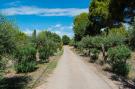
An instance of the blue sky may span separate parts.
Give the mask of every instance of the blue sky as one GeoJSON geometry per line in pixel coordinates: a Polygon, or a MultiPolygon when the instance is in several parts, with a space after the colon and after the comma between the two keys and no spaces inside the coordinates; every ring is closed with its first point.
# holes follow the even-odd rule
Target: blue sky
{"type": "Polygon", "coordinates": [[[55,32],[61,36],[65,34],[71,37],[73,36],[73,29],[72,31],[73,26],[73,22],[74,16],[75,16],[83,12],[88,12],[88,8],[89,6],[90,0],[0,0],[0,12],[5,15],[10,19],[14,21],[20,29],[21,30],[26,33],[29,34],[35,29],[39,32],[42,30],[48,30],[54,32],[55,32]]]}

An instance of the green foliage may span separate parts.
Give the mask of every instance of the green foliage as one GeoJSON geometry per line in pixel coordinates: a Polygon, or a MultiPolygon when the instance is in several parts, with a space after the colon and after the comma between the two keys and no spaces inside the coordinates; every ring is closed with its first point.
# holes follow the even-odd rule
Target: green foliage
{"type": "MultiPolygon", "coordinates": [[[[90,6],[89,11],[90,17],[98,17],[100,21],[107,20],[108,19],[110,15],[109,10],[109,6],[110,0],[93,0],[90,6]]],[[[95,18],[95,21],[97,21],[97,18],[95,18]]]]}
{"type": "Polygon", "coordinates": [[[109,19],[114,20],[118,20],[116,21],[120,22],[124,21],[125,17],[128,16],[130,18],[134,17],[135,13],[134,15],[134,9],[135,1],[133,0],[111,0],[110,6],[110,10],[111,18],[109,19]]]}
{"type": "Polygon", "coordinates": [[[110,48],[108,51],[108,55],[110,64],[112,67],[113,71],[117,74],[124,76],[127,76],[130,70],[129,65],[128,63],[127,63],[131,55],[131,52],[129,48],[123,45],[118,46],[113,48],[110,48]]]}
{"type": "Polygon", "coordinates": [[[63,45],[62,44],[62,40],[60,36],[55,33],[54,33],[47,31],[40,32],[37,36],[36,31],[36,30],[33,31],[32,36],[29,36],[24,33],[20,31],[19,30],[15,25],[15,24],[9,22],[4,16],[0,16],[0,79],[2,74],[3,76],[3,72],[6,65],[3,59],[1,58],[5,55],[15,56],[14,57],[15,64],[14,65],[16,72],[20,73],[21,72],[25,73],[30,72],[34,70],[35,70],[36,66],[36,55],[37,49],[40,53],[40,56],[41,60],[45,60],[46,62],[50,56],[54,55],[55,52],[57,52],[57,50],[61,50],[63,45]]]}
{"type": "Polygon", "coordinates": [[[40,55],[39,53],[41,61],[44,62],[49,62],[48,58],[53,55],[55,54],[53,53],[57,52],[57,49],[55,43],[50,40],[51,41],[46,41],[45,45],[39,48],[39,51],[40,55]]]}
{"type": "Polygon", "coordinates": [[[35,45],[33,46],[37,48],[37,33],[35,29],[32,34],[31,41],[32,39],[32,44],[35,45]]]}
{"type": "Polygon", "coordinates": [[[14,28],[11,23],[8,22],[4,17],[0,17],[0,55],[5,54],[5,53],[10,54],[14,51],[16,47],[15,42],[13,38],[13,33],[12,33],[14,30],[14,28]]]}
{"type": "Polygon", "coordinates": [[[92,46],[95,47],[100,48],[102,46],[103,42],[103,37],[101,36],[95,36],[93,37],[92,38],[92,46]]]}
{"type": "Polygon", "coordinates": [[[70,38],[66,35],[65,34],[62,38],[62,39],[64,45],[68,45],[70,42],[70,38]]]}
{"type": "Polygon", "coordinates": [[[49,62],[48,58],[53,55],[54,55],[55,51],[56,53],[58,49],[61,50],[62,48],[62,42],[60,36],[57,35],[57,34],[46,31],[43,31],[39,33],[37,38],[38,40],[38,47],[39,55],[41,62],[49,62]]]}
{"type": "Polygon", "coordinates": [[[33,71],[36,67],[36,55],[35,57],[36,53],[36,49],[30,45],[24,45],[24,46],[20,48],[17,50],[16,51],[15,55],[16,61],[15,68],[18,73],[21,72],[25,73],[33,71]]]}
{"type": "Polygon", "coordinates": [[[3,74],[6,67],[6,63],[7,63],[3,57],[5,55],[10,55],[14,53],[12,52],[14,52],[16,48],[16,44],[14,38],[14,33],[16,30],[15,29],[17,28],[13,27],[13,26],[4,16],[0,16],[0,82],[3,77],[3,74]]]}
{"type": "Polygon", "coordinates": [[[103,43],[106,48],[108,49],[109,47],[113,47],[119,45],[124,44],[125,39],[126,38],[120,35],[114,34],[109,34],[108,36],[103,39],[103,43]]]}
{"type": "Polygon", "coordinates": [[[90,49],[91,55],[92,62],[93,60],[95,62],[98,58],[100,51],[99,50],[95,48],[92,48],[90,49]]]}
{"type": "Polygon", "coordinates": [[[88,14],[89,13],[81,13],[81,14],[75,17],[74,22],[74,27],[75,39],[76,41],[80,41],[82,37],[84,37],[85,36],[87,27],[89,23],[88,14]]]}
{"type": "Polygon", "coordinates": [[[71,39],[69,44],[70,46],[74,46],[75,44],[75,40],[73,39],[71,39]]]}
{"type": "MultiPolygon", "coordinates": [[[[133,0],[123,0],[125,1],[121,0],[92,0],[89,7],[89,11],[88,15],[87,13],[82,13],[79,15],[75,17],[74,22],[74,28],[75,38],[74,36],[75,41],[81,41],[82,38],[87,35],[94,36],[98,35],[102,33],[101,29],[104,28],[112,28],[107,30],[117,29],[114,27],[119,27],[118,29],[119,29],[119,31],[127,32],[123,30],[122,31],[123,27],[120,27],[122,24],[121,23],[125,21],[125,17],[128,18],[128,16],[131,20],[133,17],[134,15],[133,11],[134,13],[134,8],[133,6],[135,5],[135,1],[133,0]]],[[[128,35],[127,34],[127,33],[121,33],[122,34],[128,35]]],[[[130,21],[127,22],[130,23],[131,23],[132,20],[130,21]]]]}

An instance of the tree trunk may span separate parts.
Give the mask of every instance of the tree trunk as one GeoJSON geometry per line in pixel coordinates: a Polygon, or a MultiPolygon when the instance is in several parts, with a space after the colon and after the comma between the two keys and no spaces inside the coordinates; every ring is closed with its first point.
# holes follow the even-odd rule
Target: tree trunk
{"type": "Polygon", "coordinates": [[[102,43],[102,48],[103,60],[105,63],[107,60],[107,55],[106,54],[104,45],[102,43]]]}

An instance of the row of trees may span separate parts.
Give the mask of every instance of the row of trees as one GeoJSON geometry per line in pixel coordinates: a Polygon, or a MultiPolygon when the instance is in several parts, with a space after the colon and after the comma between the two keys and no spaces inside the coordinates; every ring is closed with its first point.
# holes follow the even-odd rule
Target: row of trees
{"type": "Polygon", "coordinates": [[[27,35],[19,30],[15,25],[15,24],[9,22],[4,16],[0,16],[0,78],[2,78],[2,76],[7,65],[10,59],[13,63],[14,67],[17,73],[23,72],[24,73],[34,71],[37,66],[38,61],[36,56],[38,52],[39,54],[40,63],[49,62],[49,57],[55,54],[58,50],[62,50],[62,45],[63,45],[61,37],[55,33],[54,33],[47,31],[41,31],[41,32],[37,34],[36,31],[37,30],[34,30],[32,35],[31,36],[27,35]],[[9,59],[8,60],[4,60],[7,59],[9,59]]]}
{"type": "Polygon", "coordinates": [[[89,9],[89,13],[82,13],[74,18],[74,35],[75,33],[74,42],[74,46],[78,48],[80,51],[89,56],[91,61],[94,62],[99,59],[99,54],[102,53],[102,59],[103,59],[102,63],[106,63],[110,65],[112,69],[112,71],[116,73],[117,74],[124,76],[127,76],[130,70],[129,60],[131,55],[131,49],[134,49],[135,47],[134,34],[135,28],[135,24],[133,20],[133,16],[135,15],[133,11],[134,10],[133,5],[135,5],[135,1],[133,0],[92,0],[89,9]],[[132,29],[127,30],[123,24],[124,23],[129,24],[131,28],[132,29]],[[129,19],[128,21],[126,20],[129,19]]]}
{"type": "Polygon", "coordinates": [[[92,0],[89,7],[89,13],[83,13],[75,17],[74,22],[74,29],[75,37],[75,41],[80,41],[82,37],[87,36],[85,35],[89,35],[93,36],[99,34],[103,33],[102,32],[101,28],[102,29],[103,28],[107,30],[109,29],[107,28],[120,27],[123,22],[125,23],[129,23],[130,25],[133,21],[133,17],[135,16],[134,10],[135,2],[134,0],[92,0]]]}

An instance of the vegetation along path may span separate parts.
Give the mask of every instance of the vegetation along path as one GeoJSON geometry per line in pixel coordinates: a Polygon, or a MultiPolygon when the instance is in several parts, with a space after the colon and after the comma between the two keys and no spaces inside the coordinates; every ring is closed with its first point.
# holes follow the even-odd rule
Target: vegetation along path
{"type": "Polygon", "coordinates": [[[48,81],[47,83],[42,85],[37,88],[38,89],[117,89],[115,85],[112,85],[112,82],[111,84],[105,80],[97,73],[96,74],[94,70],[89,68],[76,54],[71,51],[69,47],[65,46],[64,49],[64,53],[59,62],[57,67],[52,75],[50,75],[49,79],[48,77],[48,81]]]}

